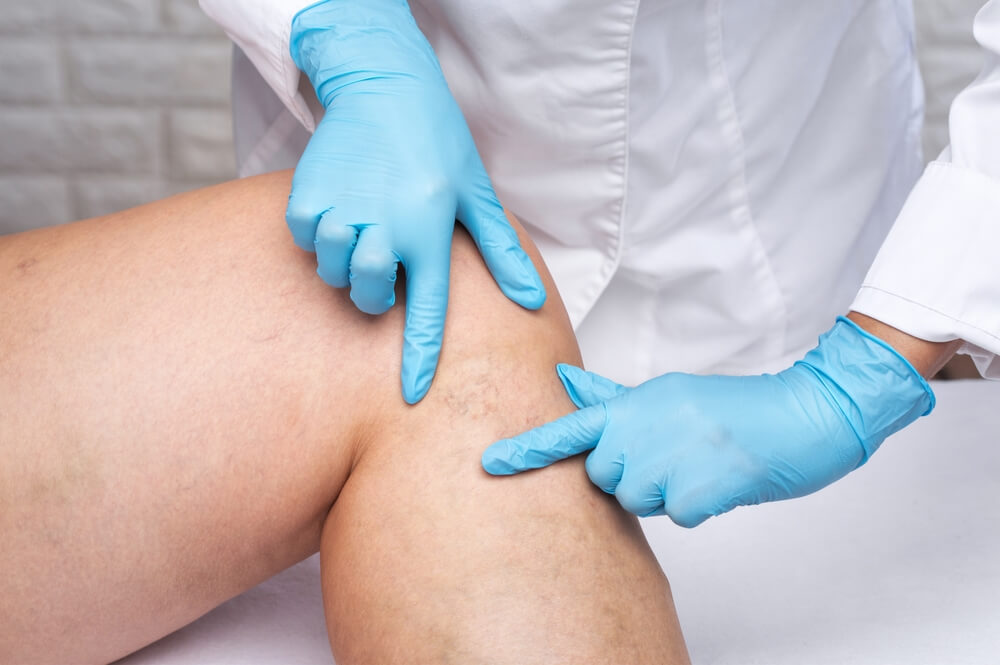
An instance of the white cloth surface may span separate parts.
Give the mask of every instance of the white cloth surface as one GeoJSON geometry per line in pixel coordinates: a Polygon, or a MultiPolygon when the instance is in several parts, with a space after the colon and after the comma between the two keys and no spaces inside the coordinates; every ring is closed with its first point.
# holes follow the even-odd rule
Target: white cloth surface
{"type": "MultiPolygon", "coordinates": [[[[866,466],[821,493],[793,501],[741,509],[689,531],[675,526],[666,518],[644,520],[644,529],[669,578],[693,661],[697,665],[978,665],[997,663],[1000,647],[1000,447],[996,444],[1000,423],[1000,384],[971,381],[933,384],[939,400],[935,413],[889,439],[866,466]]],[[[214,610],[195,623],[120,662],[124,665],[316,665],[334,662],[327,649],[316,556],[214,610]]]]}

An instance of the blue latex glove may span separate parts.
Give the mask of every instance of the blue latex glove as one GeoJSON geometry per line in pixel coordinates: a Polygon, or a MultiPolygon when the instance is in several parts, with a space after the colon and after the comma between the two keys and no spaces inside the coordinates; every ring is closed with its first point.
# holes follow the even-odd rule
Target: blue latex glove
{"type": "Polygon", "coordinates": [[[481,463],[490,474],[513,474],[593,449],[586,461],[586,471],[596,486],[616,496],[624,508],[641,516],[667,513],[679,526],[692,527],[736,507],[802,496],[830,484],[863,464],[886,437],[933,409],[934,394],[924,379],[890,346],[842,317],[803,360],[777,375],[745,376],[699,376],[677,373],[666,374],[631,389],[567,364],[557,368],[568,394],[581,410],[514,438],[496,442],[486,450],[481,463]]]}
{"type": "Polygon", "coordinates": [[[406,270],[407,309],[402,368],[403,395],[410,404],[419,401],[428,391],[440,351],[448,298],[451,238],[457,218],[470,233],[501,290],[514,302],[534,310],[545,302],[545,287],[504,215],[460,109],[450,93],[435,55],[414,20],[405,0],[330,0],[307,7],[292,20],[291,54],[298,67],[308,75],[326,112],[296,168],[286,218],[297,245],[317,254],[319,276],[332,287],[351,287],[351,298],[360,311],[380,315],[392,306],[398,261],[406,270]]]}

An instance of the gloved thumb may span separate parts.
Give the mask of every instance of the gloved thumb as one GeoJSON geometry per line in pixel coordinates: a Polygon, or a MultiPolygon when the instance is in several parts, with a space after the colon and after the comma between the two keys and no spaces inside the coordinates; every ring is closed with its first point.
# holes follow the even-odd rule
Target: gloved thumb
{"type": "Polygon", "coordinates": [[[602,376],[568,364],[558,364],[557,373],[570,398],[578,408],[582,408],[595,405],[609,400],[624,394],[628,391],[626,387],[602,376]]]}
{"type": "Polygon", "coordinates": [[[501,290],[509,299],[528,309],[535,310],[540,308],[546,300],[546,289],[530,258],[522,248],[516,231],[507,219],[484,170],[480,167],[474,177],[470,192],[465,192],[460,198],[457,218],[466,228],[476,244],[487,266],[501,290]]]}

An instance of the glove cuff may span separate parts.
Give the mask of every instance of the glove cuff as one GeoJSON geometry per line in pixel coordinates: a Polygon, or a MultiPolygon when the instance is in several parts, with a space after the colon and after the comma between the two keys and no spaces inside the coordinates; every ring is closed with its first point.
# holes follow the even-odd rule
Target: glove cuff
{"type": "Polygon", "coordinates": [[[437,58],[413,17],[406,0],[322,0],[298,12],[292,20],[289,47],[295,65],[308,76],[324,106],[329,106],[338,91],[352,84],[389,79],[444,79],[437,58]]]}
{"type": "Polygon", "coordinates": [[[858,466],[863,465],[887,437],[932,411],[935,405],[935,396],[928,383],[905,358],[886,342],[865,331],[845,317],[839,317],[834,327],[820,338],[818,345],[796,364],[810,370],[823,384],[855,432],[865,452],[858,466]]]}

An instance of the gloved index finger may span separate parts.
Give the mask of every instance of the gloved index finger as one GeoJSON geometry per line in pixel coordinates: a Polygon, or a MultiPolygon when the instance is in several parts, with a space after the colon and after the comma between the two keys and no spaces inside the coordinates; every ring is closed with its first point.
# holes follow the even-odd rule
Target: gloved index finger
{"type": "Polygon", "coordinates": [[[555,462],[594,448],[600,440],[607,422],[606,410],[603,405],[596,405],[575,412],[515,437],[498,441],[486,449],[482,456],[482,465],[487,472],[493,475],[509,475],[523,471],[547,466],[555,462]]]}
{"type": "Polygon", "coordinates": [[[557,366],[557,373],[569,397],[578,408],[582,408],[595,405],[625,394],[629,390],[624,386],[595,373],[587,371],[572,365],[562,363],[557,366]]]}

